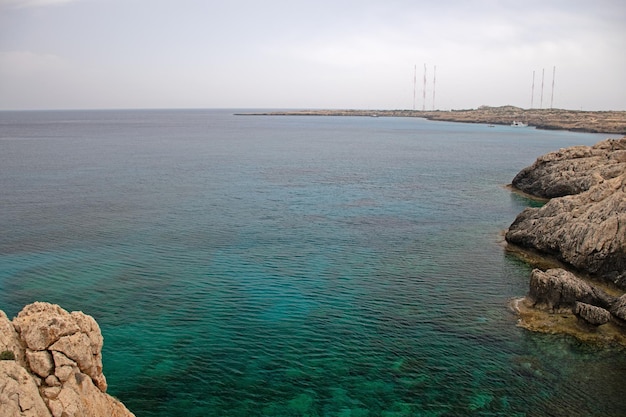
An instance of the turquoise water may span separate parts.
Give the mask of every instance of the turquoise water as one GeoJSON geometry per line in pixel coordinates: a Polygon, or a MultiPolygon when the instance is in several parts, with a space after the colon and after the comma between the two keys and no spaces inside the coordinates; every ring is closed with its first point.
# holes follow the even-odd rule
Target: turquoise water
{"type": "Polygon", "coordinates": [[[235,116],[227,110],[162,111],[0,112],[0,307],[11,317],[33,300],[56,302],[68,310],[81,310],[96,317],[105,336],[104,367],[110,391],[139,416],[619,416],[625,411],[626,358],[622,351],[585,346],[568,337],[533,334],[516,327],[516,319],[507,308],[508,299],[526,294],[530,267],[504,253],[501,232],[529,202],[503,188],[518,171],[546,152],[570,145],[595,143],[606,136],[395,118],[289,117],[235,116]]]}

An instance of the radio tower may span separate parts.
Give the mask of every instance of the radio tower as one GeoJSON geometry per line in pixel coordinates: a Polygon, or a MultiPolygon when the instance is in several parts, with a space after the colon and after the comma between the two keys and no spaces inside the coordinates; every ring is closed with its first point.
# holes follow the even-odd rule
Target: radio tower
{"type": "Polygon", "coordinates": [[[554,91],[555,81],[555,71],[556,67],[554,65],[553,68],[552,81],[551,96],[550,107],[552,110],[553,106],[554,91]]]}
{"type": "Polygon", "coordinates": [[[539,108],[542,109],[543,109],[543,77],[545,74],[546,70],[547,69],[543,68],[541,70],[541,100],[539,103],[539,108]]]}
{"type": "Polygon", "coordinates": [[[423,90],[423,102],[422,111],[425,111],[426,89],[426,85],[427,81],[426,74],[427,76],[427,71],[426,62],[424,65],[423,90]]]}
{"type": "Polygon", "coordinates": [[[433,88],[432,107],[433,112],[435,109],[435,95],[436,89],[435,91],[436,85],[436,65],[434,66],[433,77],[433,88]]]}
{"type": "Polygon", "coordinates": [[[532,84],[531,89],[531,102],[530,106],[531,110],[533,108],[534,98],[534,94],[535,76],[535,70],[533,70],[532,84]]]}

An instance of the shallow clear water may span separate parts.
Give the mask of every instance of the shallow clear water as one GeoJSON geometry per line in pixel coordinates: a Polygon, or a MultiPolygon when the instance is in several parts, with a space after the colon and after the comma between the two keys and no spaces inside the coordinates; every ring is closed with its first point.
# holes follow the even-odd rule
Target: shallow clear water
{"type": "Polygon", "coordinates": [[[526,294],[530,267],[504,253],[501,233],[529,202],[503,188],[515,174],[543,153],[566,146],[595,143],[606,136],[395,118],[285,117],[234,116],[232,111],[178,111],[0,112],[0,306],[10,317],[34,300],[56,302],[68,310],[81,310],[97,318],[105,338],[104,365],[111,392],[139,416],[545,416],[619,416],[625,408],[626,357],[623,352],[586,346],[566,337],[532,334],[516,327],[516,319],[507,309],[507,299],[526,294]]]}

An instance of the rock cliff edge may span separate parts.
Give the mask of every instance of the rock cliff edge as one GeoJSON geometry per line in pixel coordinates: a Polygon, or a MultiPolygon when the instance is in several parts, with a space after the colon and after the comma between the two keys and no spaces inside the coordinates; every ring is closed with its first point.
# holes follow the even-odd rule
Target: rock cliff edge
{"type": "Polygon", "coordinates": [[[102,371],[102,355],[103,338],[98,325],[92,317],[81,312],[68,312],[57,305],[38,302],[26,306],[11,322],[4,312],[0,311],[0,385],[0,407],[3,417],[125,417],[134,416],[121,402],[106,394],[107,384],[102,371]]]}
{"type": "Polygon", "coordinates": [[[550,153],[538,158],[534,164],[522,170],[513,180],[514,187],[530,195],[551,200],[539,208],[526,208],[512,223],[504,237],[509,244],[561,262],[564,267],[543,271],[536,269],[531,274],[529,295],[517,306],[525,326],[537,330],[556,332],[557,328],[581,337],[580,329],[594,332],[603,337],[626,344],[626,280],[626,137],[621,139],[609,139],[592,146],[577,146],[550,153]],[[567,323],[556,324],[557,319],[567,318],[563,313],[570,313],[587,326],[583,329],[567,323]],[[552,321],[546,316],[539,320],[531,314],[532,310],[557,314],[552,321]],[[610,332],[605,331],[604,324],[611,328],[610,332]]]}

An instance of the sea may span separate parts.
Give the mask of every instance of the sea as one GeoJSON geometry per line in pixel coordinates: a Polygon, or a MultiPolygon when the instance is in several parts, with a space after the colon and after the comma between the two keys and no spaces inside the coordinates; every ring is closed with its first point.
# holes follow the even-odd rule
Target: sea
{"type": "Polygon", "coordinates": [[[586,345],[568,336],[532,333],[519,327],[508,302],[527,293],[531,267],[505,250],[503,232],[531,201],[505,188],[516,174],[542,154],[568,146],[594,144],[610,135],[430,121],[418,118],[235,115],[243,110],[199,110],[0,111],[0,308],[12,318],[29,302],[44,301],[94,316],[104,335],[103,359],[110,392],[139,417],[212,416],[404,417],[409,416],[626,416],[626,355],[618,347],[586,345]]]}

